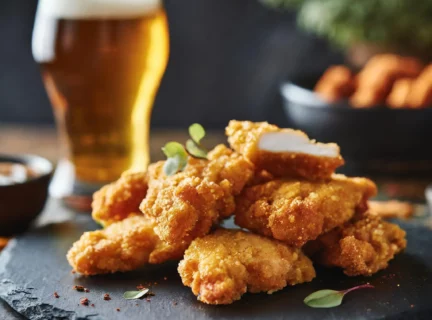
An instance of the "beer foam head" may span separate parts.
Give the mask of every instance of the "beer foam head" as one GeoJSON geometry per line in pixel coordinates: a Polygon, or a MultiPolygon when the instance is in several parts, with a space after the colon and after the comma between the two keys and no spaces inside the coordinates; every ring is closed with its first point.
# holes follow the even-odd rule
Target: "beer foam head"
{"type": "Polygon", "coordinates": [[[161,5],[161,0],[39,0],[38,14],[55,18],[80,18],[84,19],[89,18],[116,18],[140,16],[156,11],[161,5]]]}

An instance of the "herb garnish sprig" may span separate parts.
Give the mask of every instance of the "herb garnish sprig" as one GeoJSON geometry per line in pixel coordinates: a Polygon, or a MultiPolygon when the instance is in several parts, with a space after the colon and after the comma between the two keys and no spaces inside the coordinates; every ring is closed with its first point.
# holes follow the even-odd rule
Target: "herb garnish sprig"
{"type": "Polygon", "coordinates": [[[201,141],[205,136],[205,130],[200,124],[196,123],[189,126],[189,134],[191,138],[186,141],[186,148],[181,144],[177,142],[172,141],[167,143],[162,149],[167,158],[163,168],[164,172],[167,176],[173,175],[180,171],[184,170],[187,164],[188,155],[189,155],[195,158],[203,159],[207,159],[208,151],[202,146],[201,141]]]}
{"type": "Polygon", "coordinates": [[[339,291],[326,289],[317,291],[309,295],[304,299],[304,303],[310,307],[315,308],[330,308],[335,307],[341,305],[343,299],[346,294],[352,291],[365,288],[373,288],[375,287],[369,284],[360,285],[349,289],[339,291]]]}

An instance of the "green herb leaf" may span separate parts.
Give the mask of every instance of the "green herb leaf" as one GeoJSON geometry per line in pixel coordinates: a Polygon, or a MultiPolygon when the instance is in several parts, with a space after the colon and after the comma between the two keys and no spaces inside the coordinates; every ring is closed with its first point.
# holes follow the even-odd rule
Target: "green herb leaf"
{"type": "Polygon", "coordinates": [[[139,299],[143,297],[150,292],[149,291],[148,287],[139,291],[128,291],[124,293],[123,297],[128,300],[139,299]]]}
{"type": "Polygon", "coordinates": [[[187,164],[187,154],[185,158],[181,155],[174,155],[176,156],[167,159],[163,167],[164,173],[168,176],[174,175],[175,174],[180,171],[184,170],[187,164]]]}
{"type": "Polygon", "coordinates": [[[200,141],[205,137],[205,130],[200,124],[196,123],[193,123],[189,128],[189,134],[190,136],[197,145],[199,145],[200,141]]]}
{"type": "Polygon", "coordinates": [[[329,308],[333,307],[338,306],[342,303],[342,298],[343,300],[344,293],[338,291],[332,290],[320,290],[311,294],[304,299],[304,303],[309,306],[315,308],[329,308]]]}
{"type": "Polygon", "coordinates": [[[178,171],[182,171],[186,167],[187,163],[188,154],[184,148],[180,143],[176,142],[169,142],[161,149],[167,157],[167,161],[165,163],[163,168],[164,172],[167,176],[175,175],[178,171]]]}
{"type": "Polygon", "coordinates": [[[304,299],[304,303],[310,307],[315,308],[329,308],[339,306],[342,302],[344,295],[350,292],[358,289],[367,288],[373,288],[373,285],[368,284],[358,286],[345,290],[339,291],[326,289],[317,291],[309,295],[304,299]]]}
{"type": "Polygon", "coordinates": [[[168,142],[162,149],[162,150],[168,159],[177,155],[183,155],[187,158],[187,154],[182,144],[181,144],[177,142],[168,142]]]}
{"type": "Polygon", "coordinates": [[[186,149],[189,154],[196,158],[205,159],[207,159],[207,151],[205,150],[201,147],[194,141],[190,139],[186,141],[186,149]]]}

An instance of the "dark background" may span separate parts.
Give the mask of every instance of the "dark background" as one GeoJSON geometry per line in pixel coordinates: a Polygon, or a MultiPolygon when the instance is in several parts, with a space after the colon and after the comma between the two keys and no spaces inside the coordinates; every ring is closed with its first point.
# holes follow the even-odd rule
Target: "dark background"
{"type": "MultiPolygon", "coordinates": [[[[266,8],[256,0],[166,0],[165,4],[168,15],[171,37],[171,57],[154,108],[152,125],[158,127],[184,127],[193,122],[199,122],[208,127],[221,128],[231,119],[267,120],[281,125],[286,122],[279,100],[278,87],[282,81],[303,72],[314,73],[321,72],[330,64],[342,62],[342,56],[323,41],[301,31],[296,26],[294,12],[279,12],[266,8]]],[[[42,85],[38,68],[31,55],[31,36],[37,0],[1,0],[0,6],[0,122],[53,124],[51,108],[42,85]]]]}

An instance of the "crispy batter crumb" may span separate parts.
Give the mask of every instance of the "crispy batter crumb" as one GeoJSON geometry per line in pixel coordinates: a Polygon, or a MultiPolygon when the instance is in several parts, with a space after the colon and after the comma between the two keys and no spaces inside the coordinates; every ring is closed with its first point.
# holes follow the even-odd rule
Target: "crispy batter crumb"
{"type": "Polygon", "coordinates": [[[115,308],[117,309],[115,310],[119,312],[120,310],[120,308],[115,308]]]}
{"type": "Polygon", "coordinates": [[[84,286],[79,285],[75,285],[74,287],[73,285],[73,289],[79,292],[84,292],[85,290],[84,286]]]}
{"type": "Polygon", "coordinates": [[[103,299],[107,301],[111,300],[111,298],[109,294],[107,292],[105,295],[104,293],[103,299]]]}
{"type": "Polygon", "coordinates": [[[146,289],[146,287],[141,284],[140,283],[137,287],[136,285],[137,290],[141,290],[140,291],[144,289],[146,289]]]}
{"type": "Polygon", "coordinates": [[[89,291],[90,293],[90,290],[86,288],[84,288],[84,292],[88,293],[89,291]]]}
{"type": "Polygon", "coordinates": [[[88,306],[89,304],[89,299],[84,297],[85,298],[81,298],[80,300],[80,304],[83,305],[88,306]]]}
{"type": "Polygon", "coordinates": [[[71,271],[71,274],[76,274],[76,272],[73,268],[71,271]]]}
{"type": "Polygon", "coordinates": [[[95,304],[91,304],[92,307],[95,307],[95,304]]]}
{"type": "Polygon", "coordinates": [[[55,298],[59,298],[60,297],[57,292],[54,292],[54,296],[55,298]]]}

